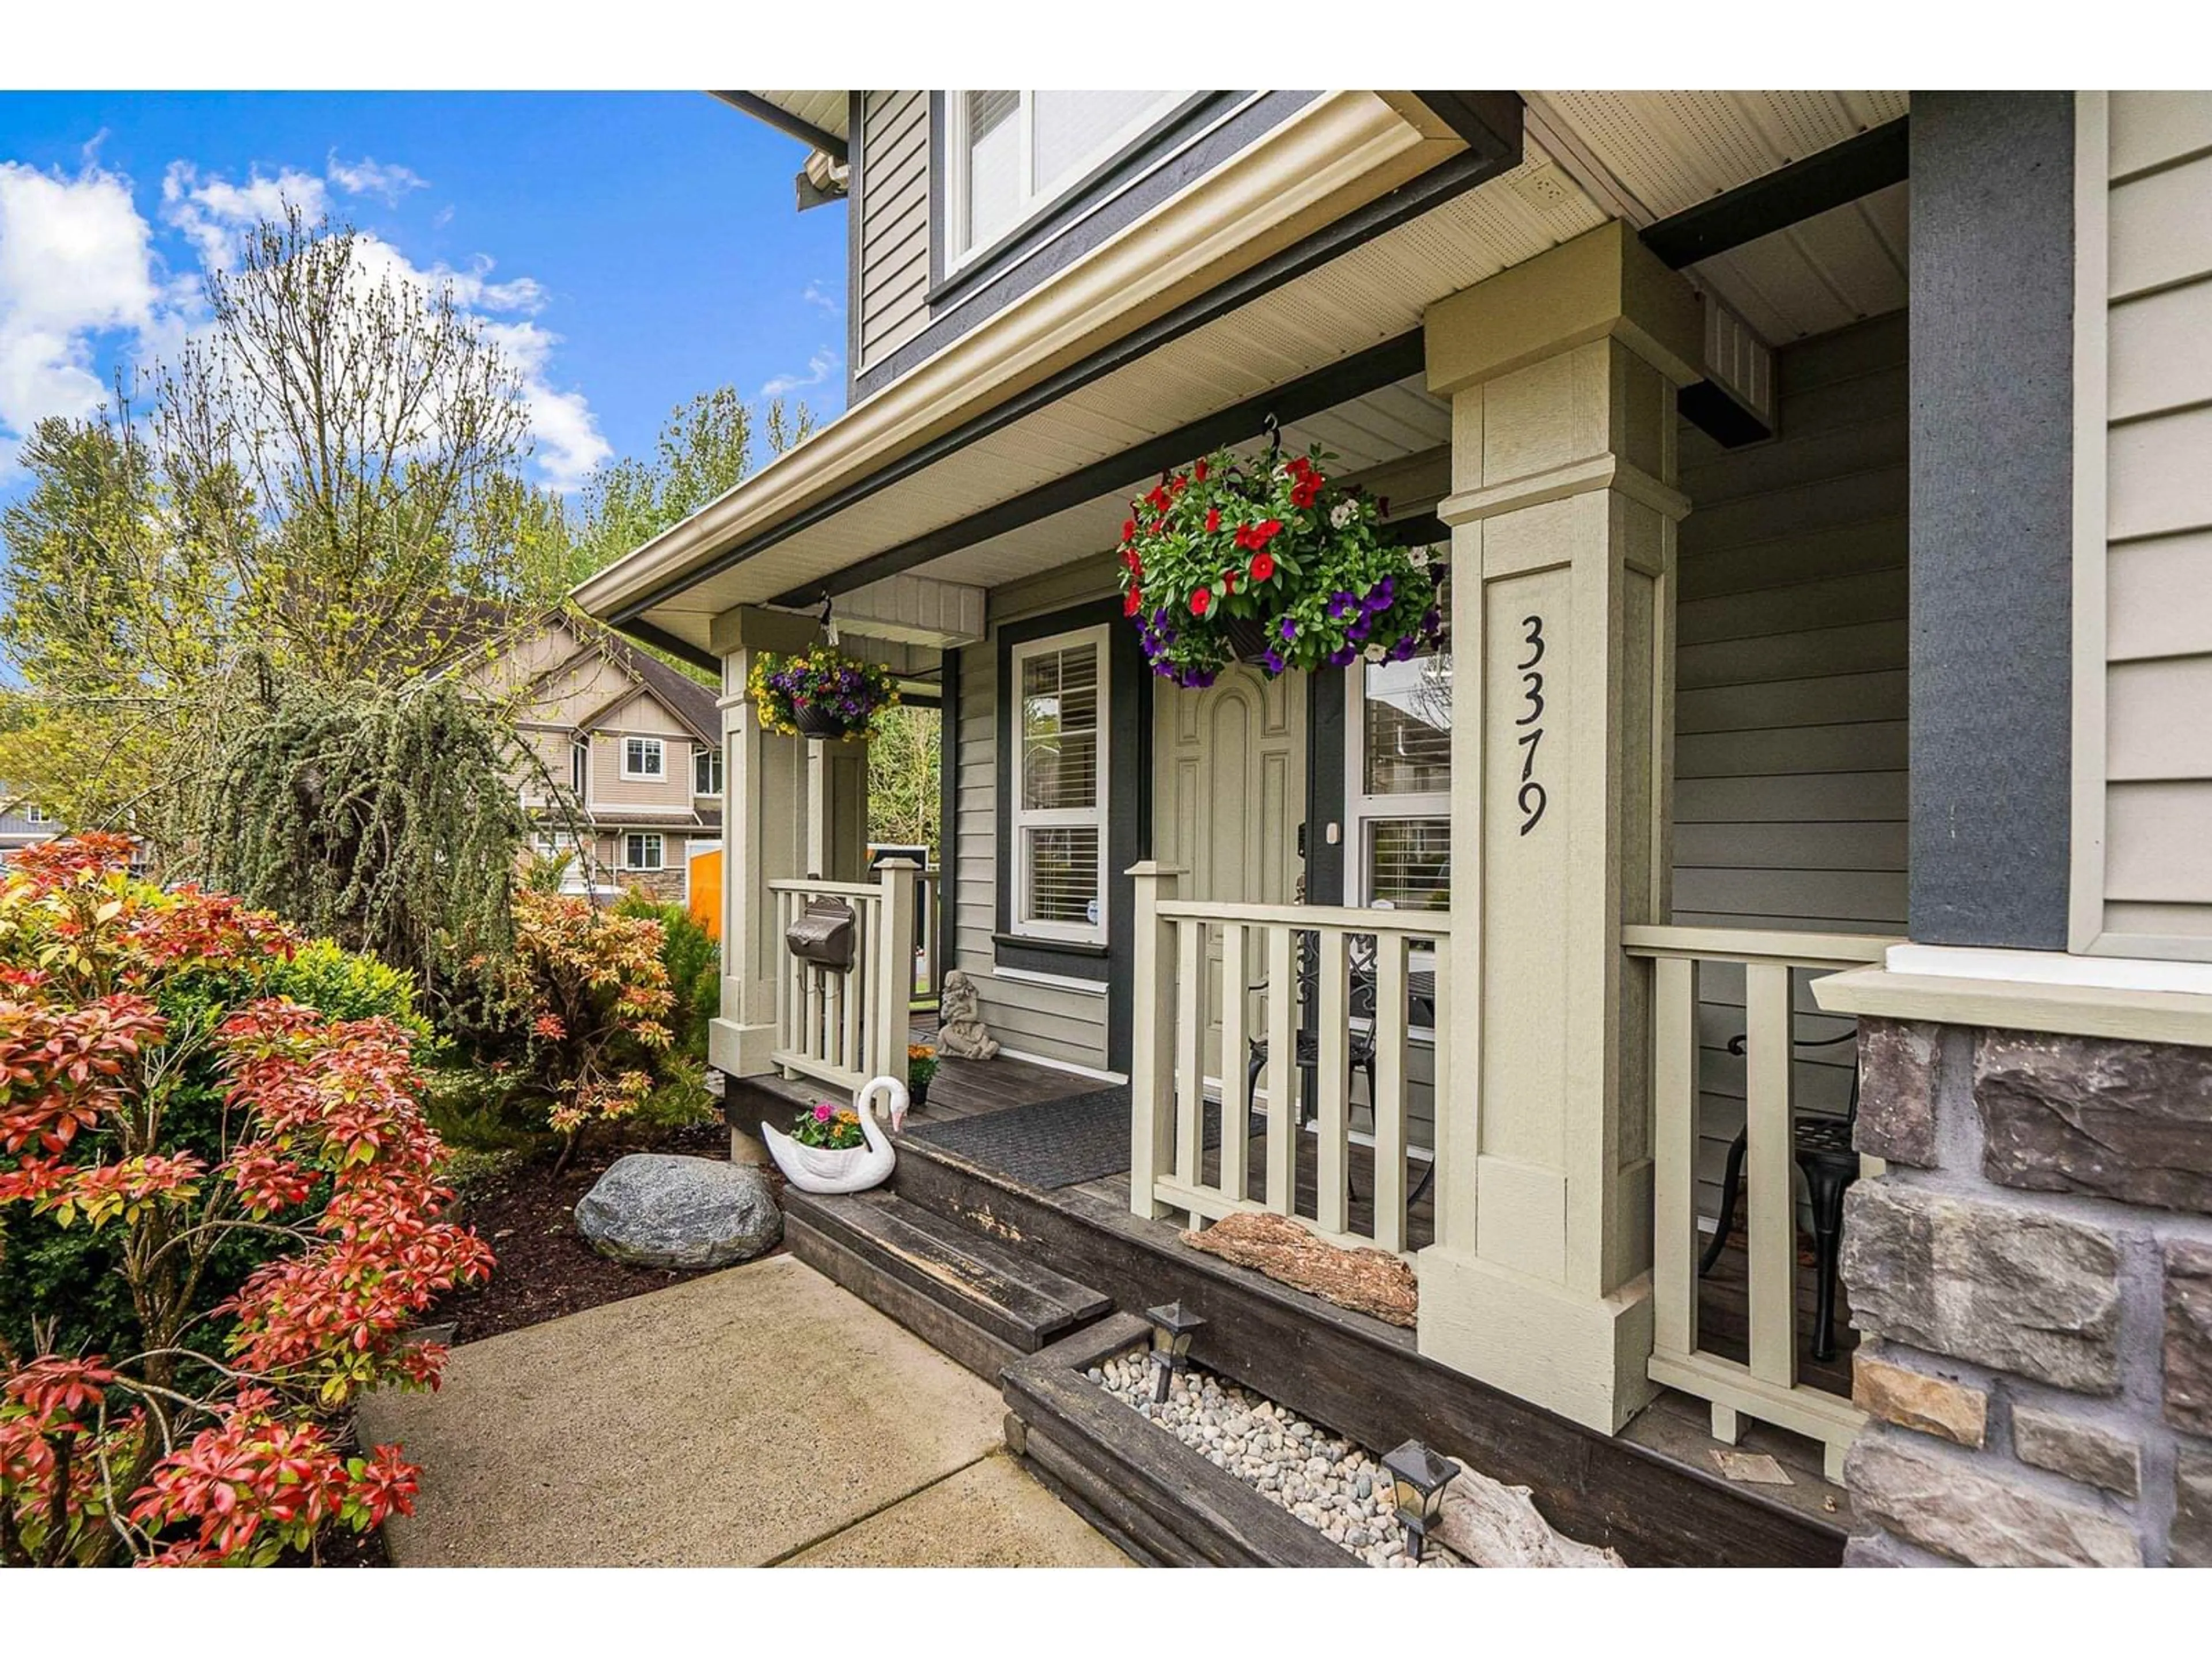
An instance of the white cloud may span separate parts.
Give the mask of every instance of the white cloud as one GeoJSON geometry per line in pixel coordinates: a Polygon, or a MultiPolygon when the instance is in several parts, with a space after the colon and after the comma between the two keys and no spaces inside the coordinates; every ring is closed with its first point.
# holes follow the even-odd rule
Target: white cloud
{"type": "Polygon", "coordinates": [[[760,395],[764,398],[773,398],[824,383],[842,364],[842,356],[835,348],[823,346],[810,356],[805,374],[789,373],[774,377],[762,386],[760,395]]]}
{"type": "Polygon", "coordinates": [[[310,220],[320,218],[328,210],[328,191],[324,179],[289,167],[281,169],[272,179],[254,170],[242,185],[216,175],[203,180],[192,163],[179,161],[167,168],[162,185],[162,217],[191,240],[204,267],[227,270],[238,257],[246,234],[261,221],[283,219],[288,206],[296,206],[310,220]]]}
{"type": "Polygon", "coordinates": [[[841,299],[817,279],[807,283],[801,296],[805,302],[830,314],[836,314],[843,309],[841,299]]]}
{"type": "Polygon", "coordinates": [[[343,162],[334,149],[327,157],[325,172],[328,180],[349,195],[373,195],[394,206],[407,191],[427,187],[428,181],[403,165],[380,163],[365,155],[358,162],[343,162]]]}
{"type": "Polygon", "coordinates": [[[94,368],[95,340],[105,331],[147,331],[165,321],[149,226],[134,207],[129,179],[88,162],[75,177],[0,161],[0,478],[11,471],[21,439],[40,418],[53,416],[82,419],[103,402],[108,388],[94,368]]]}

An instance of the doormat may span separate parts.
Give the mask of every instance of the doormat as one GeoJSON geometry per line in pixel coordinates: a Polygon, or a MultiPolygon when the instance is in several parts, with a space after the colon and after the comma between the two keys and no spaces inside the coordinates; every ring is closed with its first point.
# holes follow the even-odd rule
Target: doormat
{"type": "MultiPolygon", "coordinates": [[[[1127,1171],[1130,1168],[1131,1096],[1126,1085],[907,1129],[902,1139],[921,1142],[1023,1184],[1042,1190],[1066,1187],[1127,1171]]],[[[1206,1146],[1218,1146],[1219,1135],[1218,1111],[1207,1109],[1206,1146]]]]}

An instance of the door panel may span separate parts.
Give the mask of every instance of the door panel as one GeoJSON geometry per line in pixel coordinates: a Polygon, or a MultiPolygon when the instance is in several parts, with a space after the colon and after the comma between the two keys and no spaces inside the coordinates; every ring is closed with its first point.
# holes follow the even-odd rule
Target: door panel
{"type": "MultiPolygon", "coordinates": [[[[1221,902],[1285,904],[1300,897],[1297,837],[1305,807],[1308,679],[1298,673],[1267,678],[1242,665],[1223,672],[1213,686],[1199,691],[1159,686],[1155,692],[1155,857],[1182,870],[1181,896],[1221,902]]],[[[1218,936],[1208,941],[1206,1070],[1209,1078],[1219,1078],[1222,965],[1218,936]]],[[[1248,986],[1254,974],[1249,962],[1230,974],[1231,986],[1248,986]]]]}

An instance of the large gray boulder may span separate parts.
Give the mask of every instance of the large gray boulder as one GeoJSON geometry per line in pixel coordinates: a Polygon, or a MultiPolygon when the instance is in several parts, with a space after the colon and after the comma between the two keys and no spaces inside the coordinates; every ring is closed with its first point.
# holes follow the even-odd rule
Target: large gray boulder
{"type": "Polygon", "coordinates": [[[690,1270],[717,1268],[756,1257],[780,1241],[782,1223],[768,1176],[760,1167],[689,1156],[642,1153],[624,1156],[613,1164],[574,1210],[579,1231],[600,1254],[629,1265],[690,1270]]]}

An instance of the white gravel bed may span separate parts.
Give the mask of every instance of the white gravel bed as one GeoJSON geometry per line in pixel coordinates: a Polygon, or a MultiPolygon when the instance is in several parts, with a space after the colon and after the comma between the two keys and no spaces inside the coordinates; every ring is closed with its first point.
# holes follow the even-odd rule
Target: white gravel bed
{"type": "Polygon", "coordinates": [[[1375,1568],[1458,1567],[1466,1564],[1431,1542],[1418,1564],[1406,1554],[1386,1469],[1365,1451],[1235,1383],[1224,1382],[1195,1366],[1173,1377],[1168,1401],[1154,1405],[1152,1369],[1147,1352],[1139,1348],[1088,1370],[1088,1379],[1375,1568]]]}

